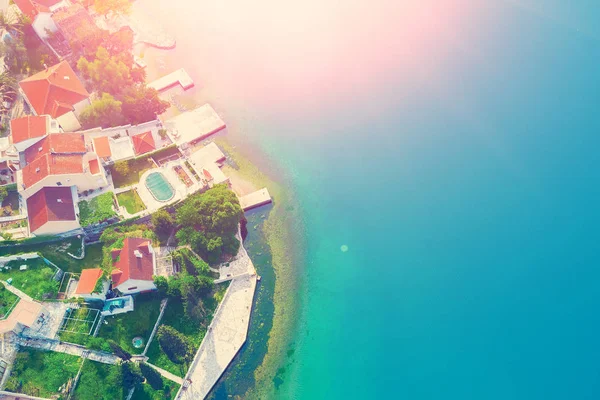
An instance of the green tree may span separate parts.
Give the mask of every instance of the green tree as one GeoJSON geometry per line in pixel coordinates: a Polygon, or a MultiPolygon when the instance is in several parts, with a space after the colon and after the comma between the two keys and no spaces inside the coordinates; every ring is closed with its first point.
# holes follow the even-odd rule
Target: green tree
{"type": "Polygon", "coordinates": [[[161,325],[157,332],[157,339],[158,337],[160,347],[170,360],[175,363],[181,364],[190,360],[192,356],[192,349],[186,337],[172,327],[165,325],[161,325]]]}
{"type": "Polygon", "coordinates": [[[239,242],[236,238],[238,224],[243,215],[237,196],[225,185],[217,185],[203,194],[190,196],[182,206],[177,209],[176,216],[176,221],[181,227],[176,236],[180,243],[189,245],[207,261],[211,264],[217,263],[221,258],[223,254],[235,255],[239,248],[239,242]]]}
{"type": "Polygon", "coordinates": [[[114,168],[116,172],[120,174],[121,176],[125,176],[129,174],[130,171],[129,164],[126,160],[124,161],[120,161],[116,163],[115,164],[114,168]]]}
{"type": "Polygon", "coordinates": [[[122,92],[123,88],[127,87],[133,84],[130,72],[130,68],[120,59],[116,57],[112,57],[104,47],[98,47],[95,57],[92,62],[84,57],[80,57],[77,63],[77,67],[84,77],[89,80],[97,91],[109,93],[116,96],[122,92]]]}
{"type": "Polygon", "coordinates": [[[145,363],[140,363],[139,367],[143,376],[145,377],[147,382],[153,389],[157,390],[161,390],[163,387],[163,381],[161,375],[153,368],[149,366],[145,363]]]}
{"type": "Polygon", "coordinates": [[[165,295],[168,293],[169,288],[168,279],[163,276],[154,276],[153,278],[154,284],[160,294],[165,295]]]}
{"type": "Polygon", "coordinates": [[[150,121],[157,118],[157,116],[165,112],[170,105],[170,103],[159,98],[157,91],[142,84],[135,84],[127,88],[123,93],[123,107],[122,105],[123,114],[128,122],[135,125],[150,121]]]}
{"type": "Polygon", "coordinates": [[[0,204],[3,202],[8,195],[8,191],[6,187],[4,186],[0,186],[0,204]]]}
{"type": "Polygon", "coordinates": [[[142,382],[144,378],[141,372],[139,367],[134,363],[129,362],[125,362],[121,364],[121,371],[123,379],[123,388],[127,391],[136,385],[142,382]]]}
{"type": "Polygon", "coordinates": [[[84,129],[88,129],[98,127],[107,128],[123,125],[123,117],[121,113],[121,103],[108,93],[103,93],[101,98],[95,100],[82,111],[79,118],[84,129]]]}
{"type": "Polygon", "coordinates": [[[105,16],[107,18],[110,13],[114,15],[125,15],[131,12],[131,0],[94,0],[94,9],[97,14],[105,16]]]}
{"type": "Polygon", "coordinates": [[[130,353],[125,350],[114,341],[112,340],[108,340],[108,343],[113,353],[123,360],[126,361],[130,360],[133,357],[130,353]]]}
{"type": "Polygon", "coordinates": [[[174,225],[174,218],[170,213],[163,209],[161,209],[153,214],[151,218],[152,223],[155,231],[159,238],[166,240],[172,232],[174,225]]]}

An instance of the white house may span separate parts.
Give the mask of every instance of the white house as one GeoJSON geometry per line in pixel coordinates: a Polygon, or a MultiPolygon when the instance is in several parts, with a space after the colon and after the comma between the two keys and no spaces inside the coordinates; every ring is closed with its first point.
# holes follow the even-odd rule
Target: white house
{"type": "Polygon", "coordinates": [[[153,280],[153,275],[155,275],[156,265],[155,253],[150,241],[142,238],[124,238],[123,249],[113,249],[111,253],[114,263],[114,269],[112,273],[112,281],[113,289],[116,289],[124,295],[150,291],[156,289],[153,280]]]}
{"type": "Polygon", "coordinates": [[[17,173],[17,184],[19,192],[25,200],[44,187],[76,186],[79,193],[87,190],[93,190],[108,185],[105,171],[100,162],[96,153],[88,152],[83,139],[83,135],[76,133],[61,133],[48,135],[24,151],[23,161],[25,165],[17,173]]]}

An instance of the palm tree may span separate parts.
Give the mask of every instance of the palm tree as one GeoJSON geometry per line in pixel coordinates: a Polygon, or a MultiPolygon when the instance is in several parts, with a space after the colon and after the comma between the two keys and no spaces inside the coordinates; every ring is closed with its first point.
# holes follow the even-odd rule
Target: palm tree
{"type": "Polygon", "coordinates": [[[15,34],[13,33],[21,34],[23,28],[25,24],[23,19],[16,16],[0,10],[0,31],[4,30],[10,33],[15,34]]]}
{"type": "Polygon", "coordinates": [[[5,102],[11,103],[14,102],[17,96],[17,83],[15,79],[7,72],[3,72],[0,76],[0,110],[5,112],[7,108],[4,105],[5,102]]]}

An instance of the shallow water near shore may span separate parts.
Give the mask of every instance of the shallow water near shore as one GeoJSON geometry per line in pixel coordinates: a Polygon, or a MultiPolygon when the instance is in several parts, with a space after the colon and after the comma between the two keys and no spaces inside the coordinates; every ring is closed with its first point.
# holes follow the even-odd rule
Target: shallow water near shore
{"type": "Polygon", "coordinates": [[[600,219],[598,186],[600,77],[597,66],[600,59],[600,4],[589,0],[568,3],[555,0],[469,0],[349,2],[319,1],[250,3],[236,0],[219,2],[137,0],[178,39],[173,51],[144,50],[146,60],[164,59],[163,73],[183,66],[197,83],[196,88],[179,96],[184,104],[211,103],[229,125],[227,136],[232,145],[280,187],[275,209],[267,213],[261,230],[261,210],[249,218],[259,227],[249,240],[249,252],[266,281],[261,284],[248,344],[212,395],[216,398],[257,398],[558,399],[597,399],[600,395],[598,332],[600,328],[596,230],[600,219]]]}

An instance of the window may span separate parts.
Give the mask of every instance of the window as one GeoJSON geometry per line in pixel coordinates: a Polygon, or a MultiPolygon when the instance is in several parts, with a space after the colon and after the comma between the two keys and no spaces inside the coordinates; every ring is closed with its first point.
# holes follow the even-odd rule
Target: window
{"type": "Polygon", "coordinates": [[[58,186],[62,186],[62,183],[61,182],[57,182],[56,185],[58,186]]]}
{"type": "Polygon", "coordinates": [[[135,290],[138,288],[136,287],[131,287],[127,289],[128,291],[135,290]]]}

